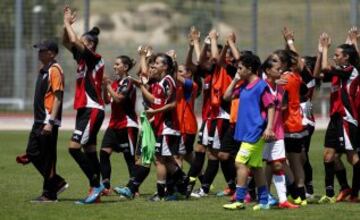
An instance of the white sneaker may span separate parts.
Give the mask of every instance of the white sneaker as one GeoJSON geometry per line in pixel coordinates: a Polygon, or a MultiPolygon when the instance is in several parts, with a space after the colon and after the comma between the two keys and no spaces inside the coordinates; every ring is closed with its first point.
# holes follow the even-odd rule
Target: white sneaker
{"type": "Polygon", "coordinates": [[[200,189],[194,191],[194,192],[191,193],[191,197],[198,198],[204,197],[208,196],[208,194],[204,192],[205,191],[201,188],[198,188],[200,189]]]}

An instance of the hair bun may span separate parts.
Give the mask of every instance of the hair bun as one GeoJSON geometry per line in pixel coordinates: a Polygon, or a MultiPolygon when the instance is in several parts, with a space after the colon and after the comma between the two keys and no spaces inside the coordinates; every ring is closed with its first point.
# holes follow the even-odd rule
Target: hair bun
{"type": "Polygon", "coordinates": [[[96,26],[92,28],[89,32],[89,34],[98,36],[100,33],[100,29],[96,26]]]}

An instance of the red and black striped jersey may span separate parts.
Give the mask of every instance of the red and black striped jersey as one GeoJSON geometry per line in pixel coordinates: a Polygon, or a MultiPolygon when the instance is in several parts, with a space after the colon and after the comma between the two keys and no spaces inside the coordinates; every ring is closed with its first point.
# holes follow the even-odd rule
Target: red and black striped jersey
{"type": "Polygon", "coordinates": [[[138,127],[137,116],[135,111],[136,97],[136,89],[132,82],[129,78],[125,77],[124,78],[117,80],[113,82],[112,87],[115,92],[124,96],[124,98],[121,102],[117,103],[113,101],[111,103],[111,113],[109,125],[110,128],[120,129],[128,127],[138,127]]]}
{"type": "Polygon", "coordinates": [[[351,123],[357,125],[356,115],[356,111],[354,101],[350,96],[350,89],[356,78],[359,74],[357,70],[354,66],[342,66],[340,67],[332,68],[330,72],[325,73],[324,81],[331,81],[330,108],[330,116],[337,114],[341,116],[346,120],[351,123]]]}
{"type": "MultiPolygon", "coordinates": [[[[166,75],[161,81],[151,84],[150,91],[155,98],[154,103],[150,104],[152,109],[158,109],[168,104],[176,101],[176,85],[174,79],[170,75],[166,75]]],[[[158,113],[154,115],[154,120],[152,123],[155,135],[159,136],[162,135],[180,135],[179,127],[178,122],[176,108],[167,111],[158,113]]]]}
{"type": "Polygon", "coordinates": [[[73,56],[76,61],[78,65],[77,68],[75,97],[74,100],[74,109],[85,108],[93,108],[104,109],[104,102],[102,96],[101,90],[102,82],[104,71],[104,62],[101,56],[85,47],[85,51],[81,52],[74,47],[72,49],[73,56]]]}

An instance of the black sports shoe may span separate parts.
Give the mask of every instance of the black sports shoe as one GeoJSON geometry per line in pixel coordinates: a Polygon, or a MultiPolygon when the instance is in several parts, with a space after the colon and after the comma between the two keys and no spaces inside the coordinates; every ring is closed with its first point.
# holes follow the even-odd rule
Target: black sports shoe
{"type": "Polygon", "coordinates": [[[56,187],[55,185],[55,191],[57,195],[58,195],[64,191],[69,187],[69,184],[65,181],[64,180],[62,181],[58,184],[57,185],[56,187]]]}
{"type": "Polygon", "coordinates": [[[40,196],[30,201],[32,203],[51,203],[59,201],[56,199],[51,199],[43,195],[40,196]]]}

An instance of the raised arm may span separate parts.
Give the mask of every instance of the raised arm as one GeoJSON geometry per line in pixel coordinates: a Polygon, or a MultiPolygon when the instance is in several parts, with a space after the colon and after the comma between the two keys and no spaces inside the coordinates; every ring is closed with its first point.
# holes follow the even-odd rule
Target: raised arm
{"type": "Polygon", "coordinates": [[[322,55],[322,44],[321,46],[320,41],[319,39],[318,48],[317,56],[316,60],[313,74],[314,78],[320,79],[321,77],[321,71],[322,55]]]}
{"type": "Polygon", "coordinates": [[[138,52],[140,59],[140,68],[139,75],[143,75],[148,76],[149,74],[149,68],[147,60],[147,56],[151,56],[152,51],[150,46],[142,46],[142,45],[138,47],[138,52]]]}
{"type": "Polygon", "coordinates": [[[360,34],[356,26],[353,26],[348,32],[347,37],[345,43],[351,45],[353,45],[355,48],[358,54],[360,55],[358,44],[358,38],[360,35],[360,34]]]}
{"type": "Polygon", "coordinates": [[[321,70],[326,72],[330,70],[331,70],[331,66],[328,61],[328,50],[331,44],[331,39],[328,35],[328,34],[324,32],[324,33],[321,34],[319,41],[319,47],[320,45],[322,52],[321,57],[321,70]]]}
{"type": "Polygon", "coordinates": [[[67,39],[65,39],[62,41],[67,40],[68,44],[67,47],[70,47],[74,46],[81,52],[85,50],[85,47],[81,42],[74,30],[72,26],[76,19],[76,13],[71,10],[69,6],[66,6],[64,9],[64,25],[66,32],[63,34],[67,34],[67,39]]]}
{"type": "Polygon", "coordinates": [[[219,58],[219,52],[217,42],[218,36],[218,32],[217,34],[216,30],[212,30],[211,32],[210,30],[209,36],[211,44],[211,59],[215,61],[216,62],[218,62],[219,58]]]}
{"type": "Polygon", "coordinates": [[[234,32],[231,32],[227,37],[227,43],[230,48],[232,53],[234,57],[237,61],[240,59],[240,53],[236,46],[235,41],[236,43],[236,37],[234,32]]]}
{"type": "Polygon", "coordinates": [[[189,37],[194,47],[196,58],[196,62],[199,62],[201,52],[200,41],[200,36],[201,34],[193,25],[190,30],[189,37]]]}
{"type": "MultiPolygon", "coordinates": [[[[296,53],[298,53],[298,52],[295,47],[294,40],[295,42],[294,32],[286,27],[284,27],[282,32],[284,40],[285,40],[286,48],[296,53]]],[[[299,56],[299,58],[298,62],[300,66],[300,68],[302,71],[305,66],[305,64],[301,58],[301,56],[299,56]]]]}
{"type": "Polygon", "coordinates": [[[283,37],[285,41],[286,47],[288,49],[293,51],[297,53],[297,51],[294,45],[294,33],[293,31],[289,29],[285,26],[282,31],[283,37]]]}
{"type": "Polygon", "coordinates": [[[70,51],[71,51],[71,45],[68,35],[67,31],[64,25],[63,32],[62,43],[64,47],[70,51]]]}

